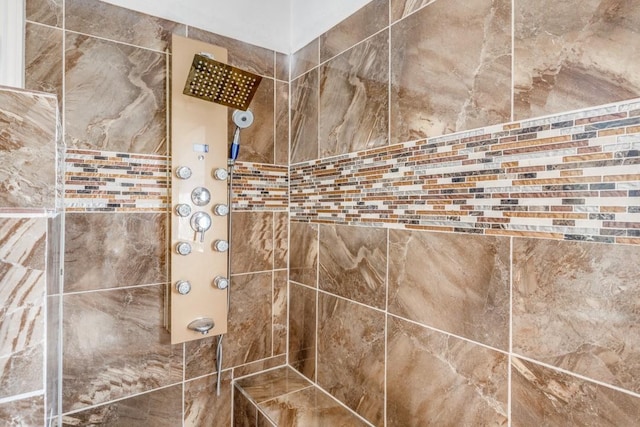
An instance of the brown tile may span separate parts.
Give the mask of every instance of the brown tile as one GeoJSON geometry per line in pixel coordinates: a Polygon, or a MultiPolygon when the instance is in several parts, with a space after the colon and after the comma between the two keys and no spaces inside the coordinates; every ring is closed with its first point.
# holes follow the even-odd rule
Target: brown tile
{"type": "Polygon", "coordinates": [[[326,391],[373,424],[379,426],[384,425],[385,328],[385,313],[325,294],[320,292],[318,307],[318,343],[317,382],[326,391]]]}
{"type": "Polygon", "coordinates": [[[239,427],[257,427],[257,407],[236,387],[233,388],[234,397],[233,402],[233,425],[239,427]]]}
{"type": "Polygon", "coordinates": [[[275,78],[289,83],[289,75],[290,67],[291,55],[284,54],[282,53],[276,52],[275,78]]]}
{"type": "Polygon", "coordinates": [[[510,85],[511,79],[510,32],[511,2],[504,0],[495,1],[483,0],[471,4],[462,0],[454,0],[443,2],[435,2],[404,19],[391,28],[391,143],[420,139],[510,121],[510,85]]]}
{"type": "Polygon", "coordinates": [[[216,388],[216,383],[217,379],[215,375],[209,376],[186,382],[184,386],[184,425],[191,427],[230,426],[231,422],[233,386],[231,384],[231,378],[230,371],[223,371],[223,375],[221,382],[220,396],[217,395],[216,388]]]}
{"type": "Polygon", "coordinates": [[[0,420],[10,420],[11,424],[6,424],[12,426],[31,426],[38,427],[44,425],[45,421],[45,417],[44,396],[42,395],[22,399],[0,404],[0,420]]]}
{"type": "Polygon", "coordinates": [[[63,39],[63,30],[27,22],[25,28],[25,88],[30,90],[39,91],[55,94],[61,102],[62,98],[62,79],[63,39]]]}
{"type": "Polygon", "coordinates": [[[159,51],[165,51],[170,46],[172,34],[185,36],[187,26],[97,0],[65,0],[65,26],[67,30],[77,32],[110,40],[117,41],[159,51]]]}
{"type": "Polygon", "coordinates": [[[379,31],[388,26],[389,22],[389,0],[373,0],[320,36],[320,62],[323,62],[348,49],[379,31]]]}
{"type": "Polygon", "coordinates": [[[289,159],[289,83],[276,82],[276,89],[275,112],[276,116],[275,131],[275,163],[281,165],[289,165],[289,159]]]}
{"type": "MultiPolygon", "coordinates": [[[[185,355],[185,379],[187,380],[203,376],[212,374],[216,372],[216,360],[217,336],[215,336],[186,342],[184,347],[185,355]]],[[[225,342],[223,338],[223,351],[225,342]]],[[[224,351],[223,358],[224,360],[224,351]]]]}
{"type": "Polygon", "coordinates": [[[314,224],[294,222],[290,222],[290,265],[289,269],[290,273],[290,280],[294,281],[314,287],[318,286],[317,285],[318,247],[318,226],[314,224]]]}
{"type": "Polygon", "coordinates": [[[250,399],[257,403],[261,403],[283,395],[303,389],[313,385],[307,379],[290,367],[286,366],[284,367],[267,371],[256,375],[240,379],[236,383],[236,387],[240,388],[250,399]]]}
{"type": "Polygon", "coordinates": [[[413,231],[390,230],[389,241],[389,312],[432,327],[504,350],[508,350],[510,300],[509,296],[510,264],[509,238],[499,237],[413,231]]]}
{"type": "Polygon", "coordinates": [[[232,261],[231,270],[233,274],[252,272],[259,272],[273,269],[274,237],[273,212],[233,212],[232,229],[232,236],[231,259],[232,261]]]}
{"type": "Polygon", "coordinates": [[[431,4],[436,0],[391,0],[391,7],[390,11],[391,17],[391,24],[398,20],[420,9],[425,6],[431,4]]]}
{"type": "Polygon", "coordinates": [[[507,425],[507,358],[504,354],[389,316],[388,321],[387,364],[387,425],[405,427],[431,425],[507,425]]]}
{"type": "Polygon", "coordinates": [[[518,358],[512,358],[512,423],[513,427],[538,425],[551,426],[572,425],[595,426],[634,426],[640,418],[640,399],[636,397],[562,373],[544,367],[518,358]]]}
{"type": "Polygon", "coordinates": [[[513,351],[551,365],[636,392],[640,391],[640,376],[633,374],[640,371],[638,320],[637,302],[640,297],[640,289],[635,285],[640,274],[640,264],[629,261],[640,259],[640,247],[578,242],[569,242],[535,239],[515,239],[513,251],[513,351]]]}
{"type": "Polygon", "coordinates": [[[166,135],[166,91],[165,76],[166,58],[165,54],[69,32],[66,36],[65,69],[65,101],[66,143],[68,147],[135,153],[163,154],[167,152],[166,135]]]}
{"type": "Polygon", "coordinates": [[[182,345],[171,346],[169,334],[163,326],[164,285],[84,293],[64,296],[63,323],[63,346],[64,350],[63,371],[63,411],[67,412],[136,394],[181,381],[183,376],[183,356],[182,345]]]}
{"type": "Polygon", "coordinates": [[[316,347],[316,304],[317,292],[306,287],[290,282],[289,287],[289,364],[308,378],[315,381],[316,347]]]}
{"type": "Polygon", "coordinates": [[[287,333],[288,329],[287,325],[288,313],[287,307],[288,297],[288,283],[286,270],[274,271],[273,296],[273,347],[272,351],[274,355],[285,354],[287,350],[287,333]]]}
{"type": "Polygon", "coordinates": [[[290,63],[291,71],[291,78],[292,80],[309,71],[319,64],[319,39],[315,39],[308,44],[291,55],[290,63]]]}
{"type": "Polygon", "coordinates": [[[62,416],[62,426],[70,426],[89,425],[98,427],[119,425],[123,426],[130,425],[144,425],[162,427],[172,427],[178,425],[182,422],[182,384],[132,397],[72,414],[62,416]]]}
{"type": "Polygon", "coordinates": [[[60,294],[63,286],[61,273],[62,263],[63,239],[64,227],[63,223],[65,215],[64,213],[59,213],[51,216],[47,219],[46,252],[47,295],[50,296],[60,294]]]}
{"type": "Polygon", "coordinates": [[[276,427],[276,425],[267,418],[267,416],[262,413],[263,412],[258,411],[257,416],[257,426],[260,427],[276,427]]]}
{"type": "Polygon", "coordinates": [[[388,51],[389,45],[388,32],[384,31],[360,44],[322,65],[320,69],[319,133],[318,140],[320,158],[386,145],[388,141],[388,116],[389,106],[388,102],[389,58],[388,51]]]}
{"type": "Polygon", "coordinates": [[[637,51],[629,48],[640,44],[640,35],[636,29],[640,24],[640,6],[634,2],[617,2],[613,4],[598,2],[556,2],[548,0],[535,3],[519,0],[515,2],[515,25],[514,118],[520,119],[578,109],[633,98],[640,96],[640,85],[636,79],[638,68],[636,60],[637,51]]]}
{"type": "Polygon", "coordinates": [[[45,381],[46,387],[45,391],[47,396],[46,403],[46,413],[48,417],[59,415],[59,404],[61,397],[58,391],[62,381],[62,373],[60,368],[60,364],[62,356],[61,337],[61,310],[62,296],[56,295],[54,296],[48,296],[46,300],[47,305],[46,344],[46,365],[45,372],[46,376],[45,381]]]}
{"type": "Polygon", "coordinates": [[[276,356],[239,366],[234,368],[234,378],[239,378],[245,376],[252,375],[263,371],[282,366],[286,365],[286,354],[282,354],[276,356]]]}
{"type": "Polygon", "coordinates": [[[274,212],[274,269],[280,269],[287,268],[289,239],[289,216],[288,212],[274,212]]]}
{"type": "Polygon", "coordinates": [[[66,215],[65,236],[65,279],[64,292],[71,292],[129,286],[162,283],[167,281],[167,264],[166,225],[167,219],[165,214],[143,213],[74,213],[66,215]]]}
{"type": "Polygon", "coordinates": [[[63,17],[63,0],[26,0],[25,4],[26,8],[26,20],[51,26],[62,27],[63,17]]]}
{"type": "Polygon", "coordinates": [[[293,81],[291,85],[291,106],[290,151],[290,158],[291,164],[318,158],[318,98],[319,94],[318,81],[318,70],[316,69],[293,81]]]}
{"type": "Polygon", "coordinates": [[[384,310],[386,306],[387,230],[382,228],[344,226],[336,225],[320,225],[319,264],[319,288],[337,295],[384,310]]]}

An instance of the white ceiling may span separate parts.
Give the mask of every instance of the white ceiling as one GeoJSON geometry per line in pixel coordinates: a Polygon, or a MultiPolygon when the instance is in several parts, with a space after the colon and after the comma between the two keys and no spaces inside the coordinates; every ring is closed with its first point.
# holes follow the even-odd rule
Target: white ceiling
{"type": "Polygon", "coordinates": [[[293,53],[372,0],[195,0],[101,0],[126,8],[196,27],[280,52],[293,53]]]}

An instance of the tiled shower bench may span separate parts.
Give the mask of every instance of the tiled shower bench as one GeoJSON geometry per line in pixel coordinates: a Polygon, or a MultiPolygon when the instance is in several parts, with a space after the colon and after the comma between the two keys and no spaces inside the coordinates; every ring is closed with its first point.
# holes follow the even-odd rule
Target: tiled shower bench
{"type": "Polygon", "coordinates": [[[239,427],[334,427],[369,426],[335,399],[317,387],[303,376],[288,366],[284,366],[248,377],[242,378],[235,382],[234,393],[234,426],[239,427]]]}

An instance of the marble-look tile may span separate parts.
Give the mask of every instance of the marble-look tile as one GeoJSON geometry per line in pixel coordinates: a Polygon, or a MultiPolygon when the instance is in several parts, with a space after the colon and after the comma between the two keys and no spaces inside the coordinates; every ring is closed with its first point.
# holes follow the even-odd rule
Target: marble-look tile
{"type": "Polygon", "coordinates": [[[3,166],[0,170],[0,208],[55,208],[56,161],[55,157],[56,149],[57,105],[55,96],[2,89],[0,95],[0,161],[3,166]]]}
{"type": "Polygon", "coordinates": [[[267,416],[262,413],[262,412],[258,411],[257,414],[257,427],[277,427],[267,416]]]}
{"type": "Polygon", "coordinates": [[[287,320],[288,316],[287,305],[288,300],[287,271],[283,270],[274,272],[273,287],[273,332],[273,345],[272,352],[274,355],[285,354],[287,350],[287,320]]]}
{"type": "Polygon", "coordinates": [[[326,391],[373,424],[377,426],[384,426],[385,337],[385,314],[381,312],[320,292],[318,306],[318,342],[317,383],[326,391]]]}
{"type": "Polygon", "coordinates": [[[406,427],[432,425],[463,426],[479,425],[488,426],[507,426],[507,395],[508,363],[506,355],[390,316],[388,320],[387,367],[387,427],[398,426],[406,427]]]}
{"type": "Polygon", "coordinates": [[[64,350],[63,367],[63,411],[66,412],[106,402],[179,382],[183,377],[183,345],[172,346],[169,334],[163,326],[164,285],[152,286],[65,295],[63,303],[63,346],[64,350]]]}
{"type": "Polygon", "coordinates": [[[64,227],[63,224],[65,213],[60,213],[48,217],[47,221],[46,250],[46,261],[47,265],[46,270],[47,292],[48,296],[59,294],[62,292],[62,281],[63,277],[61,273],[62,262],[63,240],[64,227]]]}
{"type": "Polygon", "coordinates": [[[315,387],[312,387],[271,400],[260,405],[261,409],[274,424],[281,427],[310,426],[328,426],[345,427],[368,426],[342,406],[315,387]]]}
{"type": "Polygon", "coordinates": [[[230,287],[230,307],[228,317],[228,332],[224,340],[224,353],[223,364],[224,368],[240,365],[266,358],[271,356],[272,344],[272,272],[231,276],[230,287]]]}
{"type": "Polygon", "coordinates": [[[45,303],[46,281],[45,268],[46,218],[12,219],[0,219],[0,399],[15,395],[37,391],[43,389],[43,365],[45,337],[45,303]]]}
{"type": "Polygon", "coordinates": [[[292,80],[307,72],[315,67],[319,64],[319,39],[316,38],[308,44],[291,55],[290,63],[291,71],[291,78],[292,80]]]}
{"type": "Polygon", "coordinates": [[[388,26],[389,22],[389,0],[373,0],[320,36],[320,62],[323,62],[337,55],[388,26]]]}
{"type": "Polygon", "coordinates": [[[182,384],[128,398],[104,405],[71,414],[63,415],[62,420],[63,427],[80,426],[105,427],[118,426],[139,426],[172,427],[180,425],[182,421],[182,384]]]}
{"type": "Polygon", "coordinates": [[[289,120],[290,116],[289,109],[289,84],[276,81],[276,88],[275,111],[276,120],[275,125],[275,164],[282,165],[289,165],[289,120]]]}
{"type": "Polygon", "coordinates": [[[257,373],[277,367],[280,367],[286,365],[286,354],[282,354],[276,356],[239,366],[234,367],[234,378],[239,378],[244,376],[253,375],[257,373]]]}
{"type": "Polygon", "coordinates": [[[62,381],[62,373],[60,368],[60,364],[62,356],[61,335],[62,305],[62,296],[57,295],[53,296],[48,296],[46,300],[47,305],[46,344],[46,377],[45,381],[46,387],[46,413],[48,417],[60,415],[58,410],[61,397],[58,392],[62,381]]]}
{"type": "Polygon", "coordinates": [[[515,2],[515,23],[514,116],[516,120],[608,103],[640,96],[639,66],[637,59],[640,55],[640,4],[632,1],[609,1],[599,0],[558,2],[550,0],[531,2],[520,0],[515,2]]]}
{"type": "Polygon", "coordinates": [[[4,426],[11,427],[39,427],[44,425],[45,419],[44,396],[36,396],[0,404],[0,421],[2,421],[4,426]]]}
{"type": "Polygon", "coordinates": [[[291,84],[291,104],[290,112],[291,116],[290,139],[290,163],[296,163],[318,158],[318,98],[319,94],[318,79],[318,68],[295,80],[291,84]]]}
{"type": "Polygon", "coordinates": [[[388,141],[388,118],[389,106],[388,102],[389,58],[388,31],[384,31],[349,50],[321,66],[320,71],[319,129],[318,143],[320,158],[386,145],[388,141]]]}
{"type": "Polygon", "coordinates": [[[253,272],[259,272],[273,269],[274,238],[273,223],[273,212],[234,212],[232,224],[231,269],[233,274],[253,272]]]}
{"type": "MultiPolygon", "coordinates": [[[[185,355],[185,370],[184,375],[186,380],[212,374],[216,372],[216,351],[218,336],[214,336],[186,342],[184,347],[185,355]]],[[[225,342],[223,338],[223,348],[225,342]]]]}
{"type": "Polygon", "coordinates": [[[287,268],[288,264],[289,228],[289,216],[288,212],[274,212],[274,269],[283,269],[287,268]]]}
{"type": "Polygon", "coordinates": [[[236,382],[236,386],[242,389],[247,396],[257,403],[261,403],[267,401],[285,394],[291,393],[312,386],[310,381],[290,367],[286,366],[281,368],[271,370],[252,376],[240,379],[236,382]]]}
{"type": "Polygon", "coordinates": [[[268,77],[274,77],[274,51],[257,46],[234,39],[192,27],[188,27],[188,37],[221,47],[227,49],[228,53],[228,64],[246,71],[268,77]]]}
{"type": "Polygon", "coordinates": [[[434,2],[436,0],[391,0],[391,6],[390,10],[391,18],[391,24],[402,18],[412,13],[417,11],[423,7],[428,5],[434,2]]]}
{"type": "Polygon", "coordinates": [[[391,230],[389,237],[389,297],[388,308],[390,313],[504,350],[508,350],[510,297],[509,298],[510,262],[509,238],[499,237],[413,231],[391,230]]]}
{"type": "Polygon", "coordinates": [[[65,250],[64,263],[65,269],[64,292],[72,292],[129,286],[162,283],[167,281],[167,250],[166,237],[167,215],[158,213],[70,213],[66,215],[65,232],[65,250]]]}
{"type": "Polygon", "coordinates": [[[257,427],[257,408],[236,386],[233,390],[234,395],[233,404],[233,427],[257,427]]]}
{"type": "MultiPolygon", "coordinates": [[[[272,164],[274,163],[274,131],[275,104],[274,91],[274,79],[270,78],[263,78],[249,107],[254,115],[254,123],[249,127],[242,130],[240,135],[241,145],[238,161],[272,164]]],[[[228,107],[228,117],[229,121],[228,132],[228,140],[231,141],[235,130],[232,119],[232,115],[235,110],[228,107]]]]}
{"type": "Polygon", "coordinates": [[[63,19],[63,0],[26,0],[25,4],[26,20],[51,26],[62,27],[63,19]]]}
{"type": "Polygon", "coordinates": [[[512,423],[513,427],[538,426],[567,426],[571,425],[608,427],[631,426],[637,425],[640,415],[640,399],[636,397],[547,368],[518,358],[512,358],[512,423]]]}
{"type": "Polygon", "coordinates": [[[125,152],[163,154],[167,152],[166,117],[166,54],[74,33],[67,33],[65,52],[65,102],[66,142],[69,147],[125,152]]]}
{"type": "Polygon", "coordinates": [[[289,336],[288,340],[289,350],[289,364],[298,371],[313,381],[315,380],[316,348],[316,304],[317,292],[304,286],[290,282],[289,287],[289,336]]]}
{"type": "Polygon", "coordinates": [[[531,239],[515,239],[513,251],[513,351],[517,353],[594,379],[640,393],[640,313],[638,309],[640,289],[637,285],[640,274],[640,264],[633,261],[640,259],[640,247],[632,246],[531,239]]]}
{"type": "Polygon", "coordinates": [[[207,427],[216,426],[227,427],[231,425],[232,399],[231,371],[223,371],[223,376],[221,380],[220,396],[217,395],[216,388],[216,383],[217,379],[215,375],[209,376],[186,382],[184,386],[184,426],[193,427],[207,427]]]}
{"type": "Polygon", "coordinates": [[[27,22],[25,26],[25,88],[31,90],[51,93],[57,95],[61,105],[63,100],[62,89],[63,30],[37,24],[27,22]]]}
{"type": "Polygon", "coordinates": [[[289,261],[290,265],[290,280],[294,281],[314,287],[317,287],[318,249],[318,225],[308,223],[290,222],[290,257],[289,261]]]}
{"type": "Polygon", "coordinates": [[[391,143],[420,139],[509,121],[511,114],[511,9],[509,0],[481,0],[470,3],[464,0],[436,1],[392,26],[391,35],[391,143]]]}
{"type": "Polygon", "coordinates": [[[387,256],[387,230],[382,228],[345,226],[337,225],[320,225],[319,258],[319,288],[348,299],[382,309],[386,309],[386,278],[387,256]]]}
{"type": "Polygon", "coordinates": [[[276,52],[275,77],[276,79],[281,80],[285,82],[289,82],[289,75],[290,69],[291,55],[284,54],[282,53],[276,52]]]}
{"type": "Polygon", "coordinates": [[[67,30],[134,45],[158,51],[164,51],[170,46],[172,34],[186,36],[186,25],[180,24],[97,0],[65,0],[65,26],[67,30]],[[106,19],[96,19],[101,17],[106,19]]]}

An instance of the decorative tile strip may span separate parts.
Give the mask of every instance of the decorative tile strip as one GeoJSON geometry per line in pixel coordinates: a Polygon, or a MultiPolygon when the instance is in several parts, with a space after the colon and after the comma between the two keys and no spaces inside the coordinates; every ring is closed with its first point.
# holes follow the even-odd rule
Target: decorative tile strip
{"type": "Polygon", "coordinates": [[[291,165],[290,207],[293,220],[304,221],[485,234],[539,237],[630,244],[640,244],[640,99],[570,113],[501,125],[291,165]]]}
{"type": "Polygon", "coordinates": [[[96,211],[126,212],[130,211],[155,212],[167,210],[169,198],[168,187],[169,183],[168,174],[169,162],[166,156],[135,154],[73,149],[67,149],[65,161],[66,165],[65,178],[65,211],[83,212],[96,211]]]}
{"type": "Polygon", "coordinates": [[[275,165],[244,162],[237,162],[234,169],[233,190],[233,210],[275,210],[286,211],[288,208],[288,192],[289,188],[288,167],[275,165]]]}

